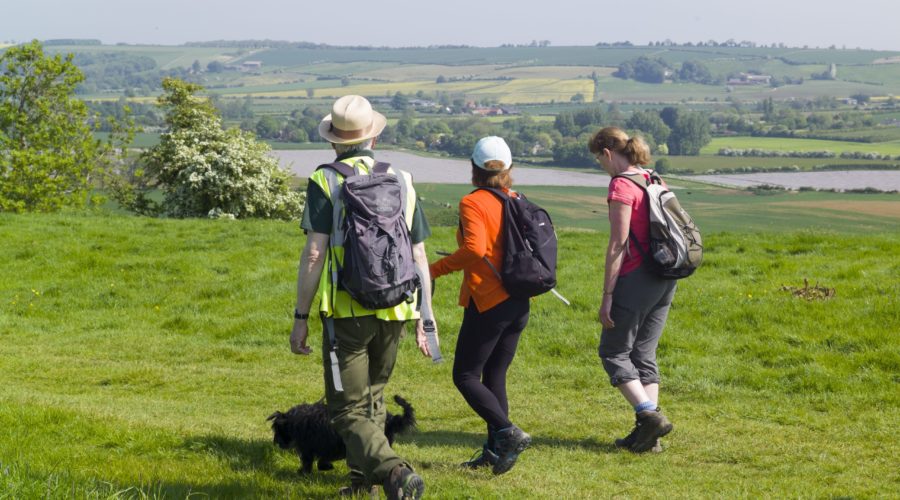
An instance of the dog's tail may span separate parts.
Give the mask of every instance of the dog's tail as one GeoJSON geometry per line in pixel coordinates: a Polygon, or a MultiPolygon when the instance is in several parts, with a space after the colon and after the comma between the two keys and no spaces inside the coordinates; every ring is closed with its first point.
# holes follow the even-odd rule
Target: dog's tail
{"type": "Polygon", "coordinates": [[[403,410],[402,415],[392,415],[387,421],[385,425],[385,432],[387,436],[392,437],[397,434],[405,432],[416,427],[416,422],[415,411],[411,404],[397,394],[393,399],[403,410]]]}

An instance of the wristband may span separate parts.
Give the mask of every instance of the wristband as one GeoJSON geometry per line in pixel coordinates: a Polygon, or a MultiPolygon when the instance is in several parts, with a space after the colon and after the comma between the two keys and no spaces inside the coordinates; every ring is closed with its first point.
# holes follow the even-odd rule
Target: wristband
{"type": "Polygon", "coordinates": [[[300,320],[305,320],[309,318],[309,313],[304,313],[306,314],[300,313],[295,307],[294,314],[294,318],[300,320]]]}

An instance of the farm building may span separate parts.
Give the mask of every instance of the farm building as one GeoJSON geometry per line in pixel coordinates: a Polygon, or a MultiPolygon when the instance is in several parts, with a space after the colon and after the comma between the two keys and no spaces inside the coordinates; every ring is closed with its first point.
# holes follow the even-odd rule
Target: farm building
{"type": "Polygon", "coordinates": [[[758,75],[754,74],[740,73],[738,77],[734,78],[730,78],[727,82],[728,85],[769,85],[771,82],[771,75],[758,75]]]}

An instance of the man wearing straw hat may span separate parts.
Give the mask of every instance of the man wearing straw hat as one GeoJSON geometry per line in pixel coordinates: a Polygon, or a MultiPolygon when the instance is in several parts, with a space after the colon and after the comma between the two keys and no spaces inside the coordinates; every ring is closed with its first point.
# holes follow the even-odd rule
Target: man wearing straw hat
{"type": "MultiPolygon", "coordinates": [[[[335,222],[341,214],[334,212],[334,201],[345,178],[334,168],[318,168],[309,179],[306,204],[301,225],[307,235],[299,266],[295,318],[290,340],[292,353],[307,355],[311,350],[307,344],[310,309],[315,295],[320,299],[320,316],[323,322],[323,358],[326,400],[333,427],[345,442],[351,475],[351,487],[340,490],[342,494],[372,493],[375,484],[383,484],[387,498],[420,498],[424,490],[424,482],[408,463],[394,453],[384,434],[385,412],[383,393],[396,361],[399,338],[406,322],[416,319],[416,338],[419,349],[425,356],[430,354],[422,320],[417,309],[417,298],[389,308],[368,310],[336,284],[332,258],[342,265],[344,251],[335,244],[340,238],[335,222]]],[[[353,168],[359,174],[370,174],[375,167],[374,146],[386,123],[385,117],[374,110],[363,96],[350,95],[339,98],[319,126],[319,134],[333,145],[337,161],[353,168]]],[[[423,307],[430,308],[430,279],[424,241],[430,234],[430,229],[417,199],[409,173],[391,168],[386,173],[396,175],[405,186],[404,219],[407,227],[416,269],[421,279],[423,307]]]]}

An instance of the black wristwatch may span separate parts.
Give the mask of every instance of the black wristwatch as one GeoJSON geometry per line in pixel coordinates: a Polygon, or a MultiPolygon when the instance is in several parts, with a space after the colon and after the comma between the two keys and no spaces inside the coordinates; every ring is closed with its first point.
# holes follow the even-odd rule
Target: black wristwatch
{"type": "Polygon", "coordinates": [[[294,318],[300,320],[305,320],[309,318],[309,313],[301,314],[295,307],[294,314],[294,318]]]}

